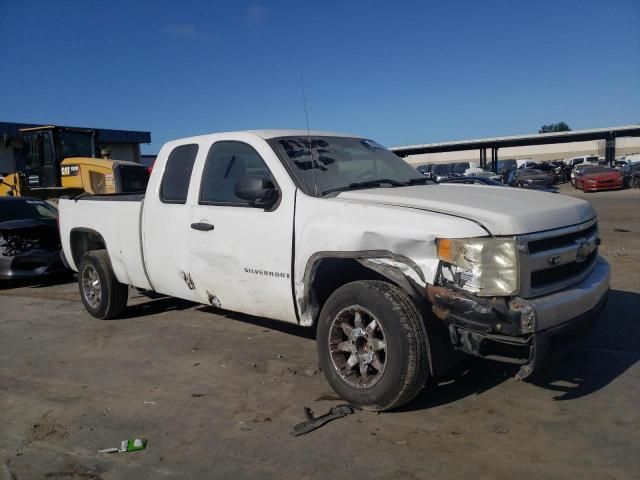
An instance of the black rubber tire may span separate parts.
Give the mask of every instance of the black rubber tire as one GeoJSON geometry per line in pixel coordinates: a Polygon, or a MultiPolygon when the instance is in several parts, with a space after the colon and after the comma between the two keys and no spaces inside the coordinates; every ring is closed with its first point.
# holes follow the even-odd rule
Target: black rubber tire
{"type": "Polygon", "coordinates": [[[126,307],[128,299],[128,286],[119,282],[118,281],[113,271],[107,251],[103,249],[88,252],[84,255],[80,264],[78,275],[78,280],[81,299],[87,311],[94,317],[100,319],[110,319],[115,317],[122,313],[126,307]],[[85,297],[82,286],[82,276],[84,270],[88,265],[92,266],[96,271],[100,280],[101,288],[101,299],[96,309],[90,305],[85,297]]]}
{"type": "Polygon", "coordinates": [[[406,292],[397,286],[381,281],[364,280],[352,282],[337,289],[324,304],[319,318],[316,338],[319,362],[328,382],[339,395],[350,403],[369,410],[379,411],[393,409],[411,401],[424,386],[429,374],[427,333],[423,319],[416,304],[406,292]],[[378,319],[385,333],[385,341],[387,345],[387,356],[385,369],[379,380],[369,388],[359,388],[349,385],[336,370],[331,359],[329,348],[329,341],[331,322],[338,312],[352,305],[360,305],[370,311],[378,319]]]}

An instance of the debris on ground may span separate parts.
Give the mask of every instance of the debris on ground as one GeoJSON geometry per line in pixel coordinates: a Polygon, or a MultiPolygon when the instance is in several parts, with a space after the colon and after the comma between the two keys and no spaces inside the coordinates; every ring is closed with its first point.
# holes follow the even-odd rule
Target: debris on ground
{"type": "Polygon", "coordinates": [[[502,434],[509,433],[509,429],[506,425],[500,424],[496,424],[498,425],[494,425],[493,430],[494,433],[502,434]]]}
{"type": "Polygon", "coordinates": [[[147,439],[130,439],[128,440],[122,440],[119,448],[116,447],[99,450],[98,449],[98,453],[119,453],[137,451],[145,449],[147,444],[147,439]]]}
{"type": "Polygon", "coordinates": [[[309,407],[304,407],[304,413],[307,419],[304,421],[294,426],[291,435],[296,436],[302,435],[310,432],[318,428],[335,419],[344,417],[355,412],[354,406],[344,404],[333,407],[327,414],[315,418],[312,411],[309,407]]]}

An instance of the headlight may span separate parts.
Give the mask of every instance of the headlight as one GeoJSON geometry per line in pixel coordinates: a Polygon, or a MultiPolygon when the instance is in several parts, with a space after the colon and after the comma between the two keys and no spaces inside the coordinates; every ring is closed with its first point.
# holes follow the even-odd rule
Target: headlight
{"type": "Polygon", "coordinates": [[[517,249],[515,239],[489,238],[449,239],[442,238],[437,240],[437,250],[439,259],[447,264],[443,270],[443,275],[463,288],[480,296],[499,296],[515,294],[518,290],[518,272],[517,249]]]}

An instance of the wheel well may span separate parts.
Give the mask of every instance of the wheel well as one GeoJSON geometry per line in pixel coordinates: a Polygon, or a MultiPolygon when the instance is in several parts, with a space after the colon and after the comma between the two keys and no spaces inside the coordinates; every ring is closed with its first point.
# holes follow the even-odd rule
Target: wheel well
{"type": "Polygon", "coordinates": [[[454,350],[450,343],[448,330],[444,324],[436,319],[431,312],[431,306],[422,293],[423,289],[398,270],[391,268],[376,271],[362,263],[363,258],[343,258],[327,257],[319,260],[314,264],[309,282],[308,299],[309,319],[313,321],[308,326],[316,324],[320,313],[326,301],[333,292],[345,284],[359,280],[380,280],[397,286],[405,291],[415,302],[424,320],[429,340],[429,366],[432,374],[440,375],[448,371],[459,362],[464,355],[454,350]]]}
{"type": "Polygon", "coordinates": [[[106,249],[106,244],[102,236],[97,232],[87,229],[74,229],[71,231],[70,242],[70,246],[73,260],[77,268],[78,268],[85,253],[95,250],[106,249]]]}
{"type": "Polygon", "coordinates": [[[309,305],[314,323],[317,319],[326,301],[333,292],[342,286],[348,283],[359,280],[380,280],[395,284],[387,278],[380,274],[364,266],[356,258],[324,258],[317,261],[314,267],[314,271],[309,288],[309,305]]]}

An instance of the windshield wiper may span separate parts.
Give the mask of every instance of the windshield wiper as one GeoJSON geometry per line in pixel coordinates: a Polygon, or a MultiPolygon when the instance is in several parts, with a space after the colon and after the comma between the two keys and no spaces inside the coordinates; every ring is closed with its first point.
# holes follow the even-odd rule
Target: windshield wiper
{"type": "Polygon", "coordinates": [[[359,189],[373,187],[379,187],[385,184],[390,185],[394,187],[399,186],[407,186],[408,183],[399,181],[392,179],[377,179],[375,180],[370,180],[359,182],[352,182],[346,186],[338,187],[326,190],[322,192],[323,196],[329,193],[359,189]]]}

